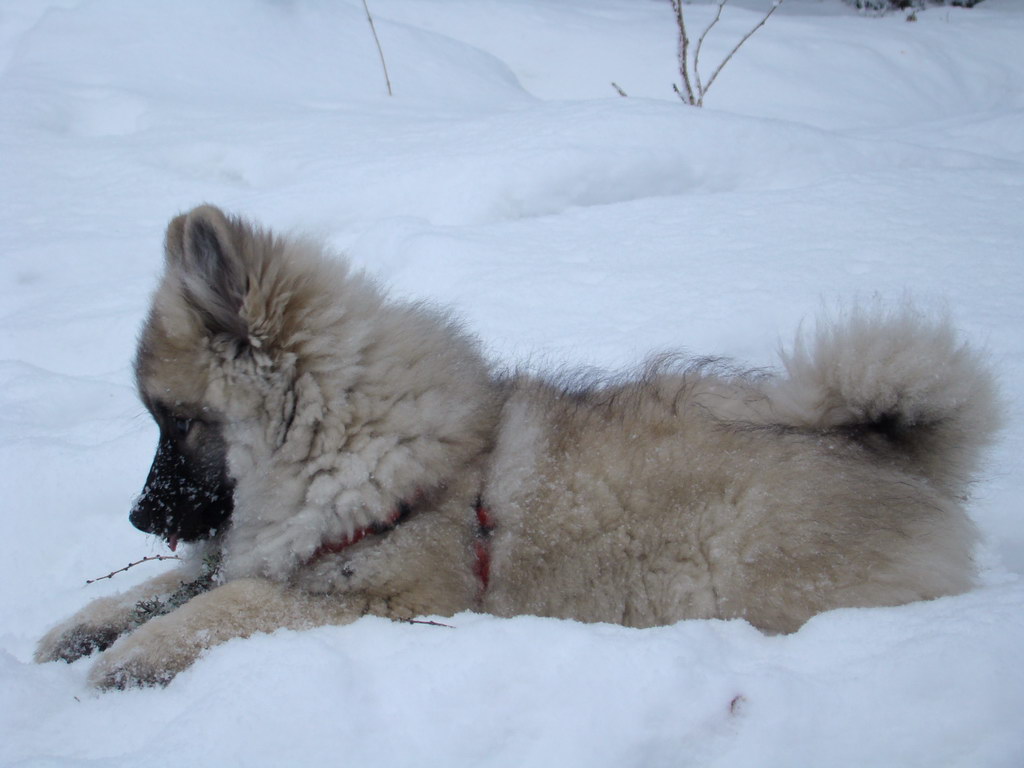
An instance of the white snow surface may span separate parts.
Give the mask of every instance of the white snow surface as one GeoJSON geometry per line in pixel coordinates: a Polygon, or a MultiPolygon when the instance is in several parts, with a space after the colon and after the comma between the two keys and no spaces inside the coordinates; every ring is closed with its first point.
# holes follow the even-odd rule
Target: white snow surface
{"type": "MultiPolygon", "coordinates": [[[[1024,766],[1024,520],[1021,516],[1024,391],[1024,2],[987,0],[973,9],[932,8],[908,24],[903,14],[869,17],[836,0],[788,0],[726,66],[700,110],[682,105],[670,88],[677,79],[675,27],[666,0],[370,0],[394,91],[390,98],[361,1],[353,0],[3,0],[0,17],[0,764],[21,766],[280,765],[465,766],[1024,766]],[[586,366],[617,370],[638,364],[648,352],[679,348],[768,367],[799,325],[828,307],[879,298],[950,311],[967,338],[987,349],[1005,393],[1006,426],[969,503],[984,540],[978,552],[980,585],[967,595],[896,608],[833,611],[788,636],[766,637],[741,621],[691,621],[648,631],[526,617],[507,620],[467,613],[445,620],[452,628],[365,618],[349,626],[259,636],[218,646],[165,688],[98,694],[84,682],[89,662],[33,664],[33,644],[48,627],[94,598],[125,589],[174,563],[149,563],[86,587],[83,581],[165,548],[128,525],[127,511],[147,472],[157,434],[134,394],[129,360],[162,261],[162,229],[171,216],[205,200],[285,231],[311,232],[392,286],[394,294],[452,306],[497,360],[546,369],[586,366]]],[[[705,75],[766,10],[768,0],[733,0],[704,46],[705,75]]],[[[693,37],[713,18],[714,5],[698,1],[685,7],[693,37]]]]}

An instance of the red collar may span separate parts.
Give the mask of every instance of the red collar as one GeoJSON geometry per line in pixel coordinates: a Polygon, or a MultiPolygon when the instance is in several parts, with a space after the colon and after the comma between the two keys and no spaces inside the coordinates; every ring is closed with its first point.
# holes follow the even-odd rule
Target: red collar
{"type": "MultiPolygon", "coordinates": [[[[478,599],[482,598],[489,585],[490,579],[491,555],[490,538],[496,526],[493,516],[479,496],[474,503],[477,525],[474,542],[474,556],[473,571],[480,583],[478,599]]],[[[328,554],[336,554],[360,542],[368,536],[385,534],[393,530],[413,513],[413,503],[401,502],[385,521],[379,522],[358,530],[338,542],[323,543],[306,562],[310,563],[328,554]]],[[[420,498],[422,494],[417,494],[416,499],[420,498]]]]}
{"type": "Polygon", "coordinates": [[[412,513],[412,506],[408,503],[402,501],[385,521],[376,523],[356,531],[338,542],[323,543],[313,554],[307,562],[312,562],[325,555],[338,553],[358,543],[368,536],[386,533],[392,530],[412,513]]]}

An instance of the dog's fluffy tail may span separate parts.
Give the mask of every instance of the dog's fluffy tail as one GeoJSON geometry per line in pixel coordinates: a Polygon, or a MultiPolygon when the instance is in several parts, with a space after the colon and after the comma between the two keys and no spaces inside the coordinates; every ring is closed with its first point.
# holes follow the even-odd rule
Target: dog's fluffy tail
{"type": "Polygon", "coordinates": [[[947,318],[932,318],[907,305],[895,310],[857,308],[843,312],[839,317],[821,320],[813,332],[799,335],[792,351],[781,354],[788,376],[777,381],[770,396],[774,413],[787,425],[850,435],[889,461],[895,461],[959,497],[972,478],[984,448],[992,441],[1001,417],[995,382],[982,354],[961,341],[947,318]]]}

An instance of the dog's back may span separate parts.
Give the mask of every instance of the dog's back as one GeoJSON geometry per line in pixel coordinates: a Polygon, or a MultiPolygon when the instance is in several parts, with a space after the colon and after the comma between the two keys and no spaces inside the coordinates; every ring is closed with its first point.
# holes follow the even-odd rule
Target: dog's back
{"type": "Polygon", "coordinates": [[[994,384],[979,356],[958,341],[947,323],[929,321],[908,309],[891,315],[854,311],[785,358],[788,378],[744,377],[708,364],[674,372],[654,368],[636,381],[572,392],[537,380],[519,379],[506,406],[486,495],[502,521],[493,545],[494,588],[488,594],[488,608],[499,614],[533,613],[647,626],[685,618],[742,617],[769,631],[791,631],[819,611],[842,606],[891,605],[965,591],[972,584],[974,529],[959,503],[983,447],[990,441],[998,419],[994,384]]]}

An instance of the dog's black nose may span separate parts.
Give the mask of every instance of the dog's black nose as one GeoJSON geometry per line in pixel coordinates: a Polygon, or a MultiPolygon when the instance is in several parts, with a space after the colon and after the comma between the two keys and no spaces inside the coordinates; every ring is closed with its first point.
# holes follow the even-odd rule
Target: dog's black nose
{"type": "Polygon", "coordinates": [[[133,526],[142,531],[148,533],[157,533],[153,524],[153,518],[146,506],[145,501],[148,489],[147,486],[139,497],[133,504],[129,514],[129,520],[133,526]]]}

